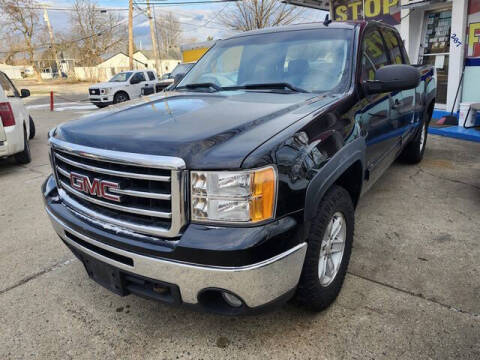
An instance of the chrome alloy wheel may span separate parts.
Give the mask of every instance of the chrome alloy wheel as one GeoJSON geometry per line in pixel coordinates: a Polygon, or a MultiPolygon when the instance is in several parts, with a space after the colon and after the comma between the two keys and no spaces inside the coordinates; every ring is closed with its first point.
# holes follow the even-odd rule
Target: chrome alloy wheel
{"type": "Polygon", "coordinates": [[[420,137],[420,141],[419,148],[420,146],[420,151],[422,151],[425,145],[426,135],[426,125],[425,122],[422,126],[420,137]]]}
{"type": "Polygon", "coordinates": [[[342,260],[345,248],[346,234],[346,221],[344,215],[337,211],[332,217],[328,225],[323,238],[320,251],[320,256],[318,268],[318,273],[320,284],[325,287],[331,284],[331,283],[335,278],[339,270],[342,260]]]}

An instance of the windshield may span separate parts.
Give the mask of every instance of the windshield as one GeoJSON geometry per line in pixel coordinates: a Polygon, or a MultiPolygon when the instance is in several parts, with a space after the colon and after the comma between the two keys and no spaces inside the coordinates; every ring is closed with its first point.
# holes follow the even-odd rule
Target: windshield
{"type": "Polygon", "coordinates": [[[132,74],[132,72],[123,72],[117,74],[110,79],[109,82],[124,82],[128,80],[132,74]]]}
{"type": "Polygon", "coordinates": [[[177,74],[186,73],[191,69],[194,64],[192,63],[185,63],[183,64],[178,64],[172,72],[170,76],[170,77],[174,78],[177,74]]]}
{"type": "Polygon", "coordinates": [[[178,85],[178,88],[192,84],[209,83],[221,87],[239,87],[251,84],[285,83],[292,87],[312,92],[319,92],[332,91],[338,92],[345,91],[349,85],[350,81],[352,41],[353,31],[348,29],[322,29],[302,30],[245,36],[219,42],[201,58],[197,64],[178,85]]]}

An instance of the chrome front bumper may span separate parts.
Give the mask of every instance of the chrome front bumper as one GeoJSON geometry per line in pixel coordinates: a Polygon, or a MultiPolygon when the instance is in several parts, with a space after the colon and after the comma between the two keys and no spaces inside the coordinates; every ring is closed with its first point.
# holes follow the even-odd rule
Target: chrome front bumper
{"type": "Polygon", "coordinates": [[[213,288],[228,290],[241,298],[248,307],[253,308],[268,304],[296,287],[298,283],[303,265],[307,247],[306,243],[300,244],[283,253],[264,261],[247,266],[237,267],[204,266],[154,258],[141,255],[119,249],[105,244],[82,234],[72,229],[50,212],[47,206],[46,210],[55,230],[66,243],[84,253],[101,261],[128,272],[153,279],[177,285],[180,290],[182,301],[191,304],[198,304],[198,294],[204,289],[213,288]],[[127,265],[100,254],[81,245],[67,235],[65,230],[84,241],[113,253],[133,259],[133,266],[127,265]]]}

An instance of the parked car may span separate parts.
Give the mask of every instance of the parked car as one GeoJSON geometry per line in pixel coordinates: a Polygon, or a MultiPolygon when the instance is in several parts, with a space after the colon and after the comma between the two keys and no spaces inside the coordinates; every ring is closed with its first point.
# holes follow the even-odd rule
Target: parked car
{"type": "Polygon", "coordinates": [[[117,294],[124,295],[131,293],[172,304],[183,304],[214,312],[231,315],[257,312],[282,303],[295,296],[298,303],[316,311],[324,309],[334,301],[342,286],[351,254],[354,230],[354,212],[360,198],[399,155],[409,164],[422,161],[435,99],[435,83],[432,66],[412,66],[396,29],[380,22],[326,22],[322,24],[305,24],[246,32],[216,43],[171,91],[136,106],[103,113],[63,124],[50,132],[52,172],[42,187],[47,212],[58,235],[82,262],[91,278],[117,294]]]}
{"type": "Polygon", "coordinates": [[[173,84],[175,80],[175,76],[180,75],[185,75],[195,64],[195,62],[190,62],[188,63],[179,63],[174,69],[171,73],[168,73],[164,74],[159,82],[158,88],[163,89],[164,89],[173,84]]]}
{"type": "Polygon", "coordinates": [[[19,92],[12,81],[8,77],[5,73],[0,71],[0,158],[14,156],[17,162],[21,164],[25,164],[31,162],[31,156],[29,144],[29,140],[35,136],[35,126],[33,120],[21,99],[30,96],[29,90],[23,89],[19,92]]]}
{"type": "Polygon", "coordinates": [[[89,96],[90,102],[100,108],[130,100],[141,96],[142,92],[142,88],[153,86],[159,82],[155,70],[146,70],[136,70],[121,72],[112,77],[108,82],[99,83],[92,85],[89,89],[89,96]]]}

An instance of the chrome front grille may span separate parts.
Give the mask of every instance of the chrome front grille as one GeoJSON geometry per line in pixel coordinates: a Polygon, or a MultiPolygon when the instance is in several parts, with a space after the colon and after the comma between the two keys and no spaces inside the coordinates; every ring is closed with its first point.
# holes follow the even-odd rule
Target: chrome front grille
{"type": "Polygon", "coordinates": [[[77,212],[95,221],[99,221],[104,225],[111,224],[144,235],[164,237],[177,237],[186,223],[185,202],[185,190],[186,186],[185,163],[179,158],[127,153],[87,147],[64,142],[55,138],[50,138],[51,154],[60,197],[65,204],[77,212]],[[108,188],[108,192],[111,196],[102,197],[97,194],[99,183],[115,184],[115,187],[108,188]],[[87,180],[89,192],[75,185],[75,177],[87,180]]]}

